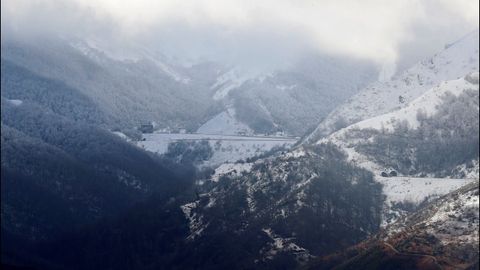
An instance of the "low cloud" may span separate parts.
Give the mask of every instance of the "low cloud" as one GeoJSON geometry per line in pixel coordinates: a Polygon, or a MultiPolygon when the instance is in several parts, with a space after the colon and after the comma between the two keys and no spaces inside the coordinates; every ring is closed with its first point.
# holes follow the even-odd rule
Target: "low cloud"
{"type": "Polygon", "coordinates": [[[392,1],[378,0],[333,0],[311,1],[277,0],[250,1],[234,0],[193,0],[177,1],[173,0],[155,1],[140,0],[132,1],[108,0],[2,0],[2,39],[11,36],[31,37],[49,35],[72,35],[83,38],[90,37],[117,44],[123,44],[127,41],[141,43],[153,48],[157,48],[176,58],[205,58],[233,64],[239,63],[252,66],[277,66],[290,62],[306,52],[317,52],[366,59],[381,64],[405,67],[425,56],[441,49],[447,43],[478,27],[478,1],[419,0],[392,1]]]}

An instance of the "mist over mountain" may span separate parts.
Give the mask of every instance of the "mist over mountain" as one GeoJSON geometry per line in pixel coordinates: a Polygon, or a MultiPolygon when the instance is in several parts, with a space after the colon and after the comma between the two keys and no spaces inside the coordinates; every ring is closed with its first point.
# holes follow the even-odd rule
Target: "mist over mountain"
{"type": "Polygon", "coordinates": [[[479,94],[479,54],[478,1],[355,1],[234,1],[147,1],[9,0],[1,2],[1,269],[423,269],[478,269],[479,94]]]}

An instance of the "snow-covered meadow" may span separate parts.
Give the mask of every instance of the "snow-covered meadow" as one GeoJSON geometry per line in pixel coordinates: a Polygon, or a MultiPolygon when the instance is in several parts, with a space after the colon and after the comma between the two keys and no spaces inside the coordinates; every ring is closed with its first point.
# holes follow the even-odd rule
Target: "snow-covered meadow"
{"type": "Polygon", "coordinates": [[[394,222],[400,217],[405,215],[404,210],[396,209],[395,205],[409,203],[416,206],[426,200],[432,201],[432,200],[447,194],[471,182],[475,181],[475,179],[430,178],[410,177],[382,177],[378,176],[374,178],[383,185],[383,192],[385,195],[384,215],[382,219],[382,226],[385,226],[394,222]]]}
{"type": "Polygon", "coordinates": [[[440,178],[398,177],[376,177],[377,181],[383,184],[383,188],[386,198],[387,203],[398,202],[409,202],[417,204],[422,202],[426,198],[430,196],[441,196],[446,194],[465,185],[470,182],[474,181],[474,179],[462,179],[440,178]]]}
{"type": "Polygon", "coordinates": [[[183,134],[175,133],[154,133],[150,134],[143,134],[142,140],[137,142],[137,145],[145,150],[159,154],[162,154],[166,152],[170,143],[184,140],[189,141],[194,141],[207,140],[212,148],[214,153],[211,159],[205,162],[203,165],[215,167],[227,162],[234,162],[238,160],[242,160],[259,155],[268,151],[275,147],[283,147],[290,148],[298,139],[294,137],[279,137],[257,136],[223,135],[208,134],[188,133],[183,134]]]}

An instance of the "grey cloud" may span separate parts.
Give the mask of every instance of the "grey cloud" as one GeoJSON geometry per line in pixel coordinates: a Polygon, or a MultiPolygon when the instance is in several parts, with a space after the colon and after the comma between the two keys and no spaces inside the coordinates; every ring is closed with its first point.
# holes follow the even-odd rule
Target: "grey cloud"
{"type": "Polygon", "coordinates": [[[439,50],[447,43],[478,27],[478,11],[470,11],[469,6],[478,6],[473,1],[421,0],[387,2],[383,0],[353,1],[346,0],[302,1],[279,0],[249,1],[228,1],[216,2],[212,0],[190,1],[151,1],[143,0],[122,2],[110,0],[99,1],[81,0],[3,0],[2,5],[2,39],[12,36],[33,37],[50,35],[73,36],[98,39],[115,46],[130,43],[137,43],[152,48],[157,48],[176,58],[201,58],[254,67],[267,68],[286,65],[303,54],[315,51],[330,54],[337,54],[372,60],[380,64],[397,62],[398,68],[404,68],[422,58],[439,50]]]}

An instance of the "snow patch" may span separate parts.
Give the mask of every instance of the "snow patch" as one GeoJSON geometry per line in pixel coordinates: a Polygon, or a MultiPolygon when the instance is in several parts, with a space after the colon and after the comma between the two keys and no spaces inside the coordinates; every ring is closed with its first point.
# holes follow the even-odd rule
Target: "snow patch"
{"type": "Polygon", "coordinates": [[[297,261],[301,262],[305,262],[315,257],[311,255],[308,250],[304,248],[299,246],[293,242],[294,238],[283,238],[275,234],[271,228],[266,228],[261,230],[273,241],[273,243],[269,243],[267,247],[263,248],[260,252],[264,256],[263,261],[268,260],[272,260],[275,256],[281,252],[291,252],[295,256],[297,261]]]}
{"type": "Polygon", "coordinates": [[[199,215],[193,211],[197,208],[200,202],[198,200],[196,201],[192,202],[181,206],[180,207],[186,218],[188,219],[189,223],[190,234],[187,238],[187,240],[192,240],[201,235],[202,233],[208,225],[208,224],[209,223],[205,224],[203,215],[199,215]]]}
{"type": "Polygon", "coordinates": [[[212,181],[217,182],[218,182],[221,177],[225,175],[232,176],[237,176],[241,175],[241,173],[250,171],[253,165],[253,163],[224,163],[217,168],[216,167],[215,172],[211,179],[212,181]]]}
{"type": "Polygon", "coordinates": [[[19,106],[22,105],[23,101],[22,100],[14,99],[7,99],[7,101],[11,103],[11,104],[15,106],[19,106]]]}
{"type": "Polygon", "coordinates": [[[230,108],[225,111],[220,113],[201,126],[197,131],[197,133],[208,134],[231,135],[253,135],[254,131],[249,128],[249,126],[237,120],[235,117],[236,114],[234,108],[230,108]]]}
{"type": "Polygon", "coordinates": [[[285,158],[290,158],[290,157],[294,158],[298,158],[306,156],[306,153],[304,149],[297,149],[293,150],[289,152],[284,155],[285,158]]]}
{"type": "Polygon", "coordinates": [[[443,244],[456,244],[473,243],[478,246],[479,238],[479,198],[478,189],[467,192],[456,194],[452,198],[448,198],[445,202],[440,205],[429,219],[425,223],[428,232],[438,237],[443,244]]]}
{"type": "Polygon", "coordinates": [[[415,204],[419,204],[428,197],[433,196],[439,196],[444,195],[459,188],[464,185],[473,181],[475,179],[460,179],[438,178],[427,178],[405,177],[376,177],[375,179],[382,184],[387,203],[396,202],[410,202],[415,204]]]}
{"type": "Polygon", "coordinates": [[[245,82],[256,77],[261,77],[258,73],[251,71],[244,71],[237,68],[234,68],[218,77],[216,81],[210,88],[216,91],[212,98],[215,100],[221,100],[225,98],[230,92],[230,91],[239,87],[245,82]]]}
{"type": "Polygon", "coordinates": [[[119,131],[112,131],[112,133],[121,138],[127,141],[131,141],[131,140],[128,136],[123,133],[119,131]]]}
{"type": "Polygon", "coordinates": [[[465,178],[468,178],[479,179],[480,170],[479,165],[479,161],[477,158],[476,160],[472,160],[470,164],[468,165],[467,166],[468,163],[457,166],[454,170],[454,171],[458,173],[456,174],[465,175],[465,178]]]}
{"type": "Polygon", "coordinates": [[[404,177],[376,177],[375,179],[383,185],[383,192],[386,196],[381,226],[384,227],[394,222],[407,213],[397,210],[393,210],[394,205],[400,203],[411,203],[416,206],[427,199],[431,200],[449,193],[469,183],[474,181],[474,179],[459,179],[437,178],[426,178],[404,177]]]}
{"type": "Polygon", "coordinates": [[[288,85],[290,86],[282,85],[276,85],[275,87],[280,90],[284,91],[285,90],[292,90],[298,86],[295,84],[293,85],[288,85]]]}

